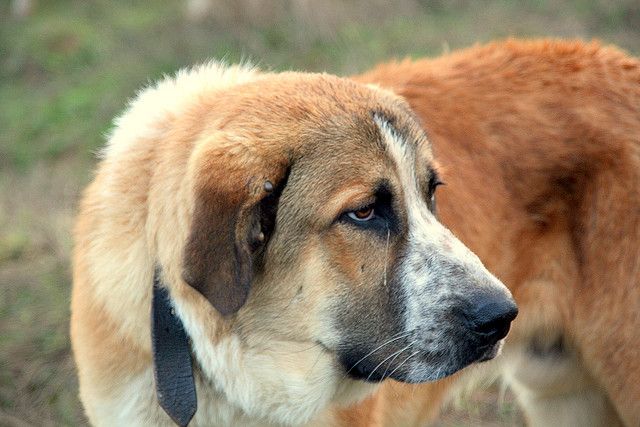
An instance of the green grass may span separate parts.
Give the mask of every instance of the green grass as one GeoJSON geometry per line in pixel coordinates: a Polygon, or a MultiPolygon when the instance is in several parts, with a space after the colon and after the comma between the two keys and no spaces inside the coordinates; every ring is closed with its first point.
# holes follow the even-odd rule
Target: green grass
{"type": "MultiPolygon", "coordinates": [[[[181,1],[39,1],[34,14],[22,20],[10,18],[8,2],[0,2],[0,425],[77,425],[83,422],[69,350],[67,325],[69,312],[71,225],[79,193],[90,177],[96,151],[102,146],[111,122],[140,87],[179,68],[213,58],[235,62],[246,59],[272,70],[296,69],[347,74],[363,71],[375,63],[393,58],[431,56],[478,42],[509,36],[551,36],[597,38],[640,53],[640,8],[635,0],[579,0],[572,2],[529,0],[523,2],[452,0],[415,1],[419,6],[415,13],[394,16],[360,19],[357,7],[331,25],[321,16],[309,26],[287,13],[261,26],[241,18],[225,21],[209,18],[195,24],[185,19],[181,1]]],[[[497,412],[495,422],[512,424],[518,421],[511,403],[497,412]]]]}

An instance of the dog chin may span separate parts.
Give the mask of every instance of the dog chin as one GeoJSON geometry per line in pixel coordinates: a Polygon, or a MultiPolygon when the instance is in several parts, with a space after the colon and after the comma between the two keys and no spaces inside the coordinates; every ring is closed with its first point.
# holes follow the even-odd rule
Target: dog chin
{"type": "Polygon", "coordinates": [[[345,377],[337,389],[334,401],[340,406],[346,407],[359,402],[363,400],[372,394],[377,390],[379,383],[373,382],[368,382],[345,377]]]}
{"type": "Polygon", "coordinates": [[[503,345],[503,340],[497,341],[497,343],[478,348],[461,363],[451,366],[447,366],[437,369],[427,366],[422,368],[418,365],[411,370],[407,376],[398,380],[408,383],[419,383],[439,380],[455,373],[474,364],[489,361],[500,355],[503,345]]]}
{"type": "Polygon", "coordinates": [[[482,355],[475,363],[480,363],[488,361],[493,359],[501,354],[504,343],[504,340],[502,340],[497,343],[493,345],[488,347],[482,355]]]}
{"type": "Polygon", "coordinates": [[[465,353],[463,356],[451,357],[455,362],[444,363],[422,362],[417,359],[415,363],[411,364],[400,370],[386,369],[382,373],[369,369],[368,363],[360,363],[356,366],[348,371],[348,375],[355,381],[365,384],[377,384],[389,378],[402,382],[409,383],[421,383],[439,380],[455,373],[473,364],[485,362],[497,357],[501,353],[503,345],[503,339],[495,343],[478,347],[465,353]],[[386,375],[387,371],[391,371],[391,374],[386,375]]]}

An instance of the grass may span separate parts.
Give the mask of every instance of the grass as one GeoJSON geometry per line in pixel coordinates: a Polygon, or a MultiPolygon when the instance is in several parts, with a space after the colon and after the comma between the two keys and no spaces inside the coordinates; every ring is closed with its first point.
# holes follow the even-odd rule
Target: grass
{"type": "MultiPolygon", "coordinates": [[[[597,38],[640,53],[640,8],[635,0],[579,0],[572,2],[487,0],[479,3],[468,0],[403,0],[413,12],[391,15],[388,10],[376,17],[368,10],[366,22],[359,18],[363,2],[356,2],[345,16],[320,15],[316,20],[302,22],[294,14],[285,13],[264,25],[237,17],[229,21],[210,17],[194,24],[185,18],[182,1],[71,1],[51,0],[39,2],[34,14],[21,20],[9,17],[7,1],[0,5],[0,425],[77,425],[85,423],[76,395],[77,386],[70,357],[67,326],[69,313],[71,229],[73,215],[81,189],[90,179],[97,149],[102,146],[112,118],[120,112],[137,89],[178,68],[214,58],[235,62],[248,59],[272,70],[297,69],[347,74],[365,70],[376,63],[393,58],[431,56],[472,44],[508,36],[549,36],[597,38]]],[[[478,394],[460,409],[448,412],[445,426],[479,422],[506,425],[522,423],[512,401],[498,408],[491,395],[478,394]]]]}

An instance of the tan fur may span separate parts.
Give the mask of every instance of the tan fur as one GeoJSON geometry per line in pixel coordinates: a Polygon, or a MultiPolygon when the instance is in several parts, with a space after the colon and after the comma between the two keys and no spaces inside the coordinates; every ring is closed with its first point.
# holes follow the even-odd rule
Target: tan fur
{"type": "MultiPolygon", "coordinates": [[[[182,281],[182,252],[191,229],[197,188],[216,188],[230,204],[253,198],[264,179],[280,179],[286,158],[312,136],[299,123],[321,126],[329,116],[350,130],[349,114],[361,114],[362,105],[383,105],[405,118],[412,113],[379,86],[403,96],[418,115],[433,145],[446,186],[438,191],[439,217],[511,288],[522,312],[496,365],[516,392],[531,424],[636,425],[640,419],[640,365],[635,354],[640,345],[638,321],[640,214],[640,63],[613,48],[577,42],[505,42],[473,48],[437,59],[384,65],[354,79],[374,89],[375,96],[361,87],[323,78],[289,74],[281,80],[244,68],[216,71],[217,78],[182,82],[182,91],[150,91],[122,118],[92,185],[86,190],[75,232],[74,279],[71,328],[83,402],[93,423],[129,423],[115,412],[143,414],[138,423],[171,425],[154,400],[148,321],[154,263],[161,263],[179,315],[194,332],[195,353],[209,355],[234,354],[246,344],[228,337],[231,329],[240,325],[249,346],[260,350],[240,359],[264,363],[264,355],[276,355],[262,371],[290,374],[320,378],[332,363],[318,349],[310,350],[306,337],[323,330],[322,303],[337,292],[366,296],[367,288],[340,289],[288,286],[293,283],[334,283],[337,274],[352,283],[368,283],[385,270],[384,258],[357,235],[341,231],[306,239],[292,264],[284,242],[274,254],[283,259],[257,279],[246,309],[240,310],[232,322],[222,322],[207,300],[182,281]],[[264,318],[280,319],[273,327],[289,331],[285,340],[274,343],[260,341],[264,318]],[[332,110],[318,93],[328,93],[345,107],[340,111],[332,110]],[[267,105],[281,104],[284,95],[286,110],[276,121],[267,105]],[[361,255],[372,262],[366,272],[351,258],[361,255]],[[286,91],[283,80],[301,82],[297,90],[286,91]],[[270,135],[259,148],[247,142],[270,135]],[[248,187],[239,190],[234,183],[244,179],[248,187]],[[286,311],[293,302],[297,312],[286,311]]],[[[433,418],[452,385],[466,376],[464,371],[452,379],[416,386],[388,380],[374,395],[346,410],[334,404],[360,398],[372,390],[353,383],[315,383],[318,405],[329,405],[312,420],[319,425],[419,425],[433,418]],[[321,389],[335,394],[322,398],[321,389]]],[[[363,156],[354,145],[341,144],[339,155],[315,159],[327,168],[313,186],[314,221],[295,225],[319,234],[343,207],[367,198],[357,189],[372,182],[349,182],[354,170],[368,170],[370,179],[387,173],[373,151],[363,156]],[[336,158],[351,158],[354,169],[341,170],[336,158]],[[341,182],[341,187],[325,188],[327,182],[341,182]]],[[[194,424],[263,424],[276,415],[248,416],[243,402],[230,405],[218,391],[209,388],[208,372],[196,374],[200,401],[194,424]]],[[[246,399],[272,398],[275,390],[246,389],[246,399]]],[[[427,149],[423,154],[424,164],[434,161],[427,149]]],[[[218,363],[236,363],[233,357],[218,363]]]]}
{"type": "MultiPolygon", "coordinates": [[[[458,274],[456,282],[492,291],[496,298],[511,300],[508,291],[429,213],[425,202],[403,200],[402,188],[426,187],[428,169],[435,167],[428,142],[407,104],[394,94],[331,76],[293,73],[263,74],[245,67],[224,67],[214,63],[180,74],[142,92],[117,122],[92,184],[86,189],[75,230],[74,273],[71,332],[79,376],[80,395],[90,421],[97,425],[172,425],[156,401],[150,340],[150,307],[154,268],[160,267],[162,281],[170,292],[172,304],[191,341],[199,406],[191,425],[336,424],[341,419],[337,409],[361,399],[376,387],[348,376],[339,357],[351,340],[344,329],[353,329],[356,337],[365,335],[375,346],[394,337],[394,325],[382,321],[388,316],[404,327],[404,318],[393,318],[402,308],[389,308],[391,281],[396,273],[387,267],[397,259],[407,233],[383,236],[343,222],[343,215],[374,201],[380,181],[394,187],[397,220],[407,222],[402,206],[411,206],[434,234],[433,251],[442,251],[458,274]],[[261,223],[266,181],[280,189],[276,231],[261,223]],[[385,144],[411,145],[411,156],[390,158],[385,144]],[[384,116],[402,136],[381,134],[378,115],[384,116]],[[262,226],[270,242],[262,251],[251,249],[262,226]],[[474,276],[467,279],[465,268],[470,268],[474,276]]],[[[407,365],[407,376],[430,363],[443,372],[459,369],[474,360],[430,362],[407,365]]],[[[434,324],[428,324],[436,333],[423,350],[428,356],[432,342],[450,344],[434,324]]]]}
{"type": "MultiPolygon", "coordinates": [[[[182,253],[189,227],[193,198],[191,188],[210,185],[221,186],[232,197],[242,191],[237,182],[246,182],[245,170],[259,178],[275,180],[280,177],[260,171],[272,166],[279,152],[255,157],[250,146],[237,143],[257,137],[251,133],[264,131],[263,108],[233,103],[238,99],[251,100],[251,92],[243,98],[236,93],[220,93],[224,86],[206,89],[204,80],[195,97],[181,107],[190,111],[168,112],[155,118],[155,123],[121,124],[112,138],[94,182],[86,191],[76,229],[72,330],[74,350],[79,369],[81,395],[90,420],[95,424],[148,423],[171,424],[155,402],[151,369],[149,317],[151,281],[154,263],[162,264],[166,282],[173,284],[174,299],[179,300],[178,313],[190,307],[191,312],[181,312],[186,322],[196,322],[205,327],[206,339],[216,344],[224,338],[227,324],[219,320],[207,302],[182,283],[182,253]],[[229,123],[240,108],[248,119],[241,123],[241,128],[233,130],[229,123]],[[147,142],[131,132],[146,125],[153,129],[147,142]],[[121,406],[127,400],[135,400],[132,410],[142,414],[137,420],[121,406]],[[262,156],[269,164],[255,164],[262,156]],[[214,129],[203,129],[205,123],[214,129]]],[[[207,410],[217,412],[214,417],[221,424],[250,422],[234,409],[215,411],[218,396],[209,397],[213,406],[209,410],[206,392],[199,392],[199,411],[194,423],[207,423],[207,410]]],[[[301,363],[301,370],[308,366],[313,353],[305,357],[305,349],[311,345],[293,337],[288,352],[295,357],[282,359],[283,367],[301,363]]],[[[268,129],[269,134],[277,139],[293,136],[291,127],[268,129]]],[[[147,108],[157,112],[157,105],[144,105],[144,98],[132,107],[134,112],[147,108]]],[[[306,113],[297,108],[295,98],[288,105],[293,115],[306,113]]],[[[232,86],[252,72],[247,71],[230,84],[232,86]]],[[[197,378],[199,389],[210,387],[197,378]]],[[[210,77],[224,80],[215,70],[210,77]]],[[[272,146],[278,151],[286,147],[279,143],[272,146]]],[[[268,140],[260,149],[271,150],[268,140]]],[[[295,74],[290,80],[305,80],[295,74]]],[[[131,121],[131,113],[121,121],[131,121]]],[[[312,97],[311,93],[297,95],[312,97]]]]}
{"type": "MultiPolygon", "coordinates": [[[[389,89],[405,97],[420,117],[444,171],[445,186],[439,194],[438,205],[442,219],[512,291],[521,310],[501,358],[496,361],[509,384],[514,388],[531,425],[637,425],[640,421],[640,318],[640,135],[640,62],[612,47],[591,43],[555,41],[508,41],[473,48],[432,60],[410,61],[383,65],[355,79],[389,89]],[[561,352],[553,346],[561,339],[561,352]],[[534,345],[542,355],[531,352],[534,345]]],[[[368,403],[373,408],[398,405],[397,415],[422,411],[425,406],[439,405],[443,395],[437,385],[423,385],[424,399],[412,399],[412,408],[407,408],[403,394],[397,394],[391,389],[410,387],[396,384],[385,387],[368,403]]]]}

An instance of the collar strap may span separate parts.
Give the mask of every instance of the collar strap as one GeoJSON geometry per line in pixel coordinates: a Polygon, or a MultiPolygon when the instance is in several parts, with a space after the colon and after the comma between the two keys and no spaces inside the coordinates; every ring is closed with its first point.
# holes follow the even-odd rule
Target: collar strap
{"type": "Polygon", "coordinates": [[[162,285],[159,268],[154,274],[152,309],[151,322],[152,346],[157,399],[160,405],[176,424],[182,427],[186,427],[196,412],[197,401],[189,341],[181,321],[173,309],[167,288],[162,285]]]}

